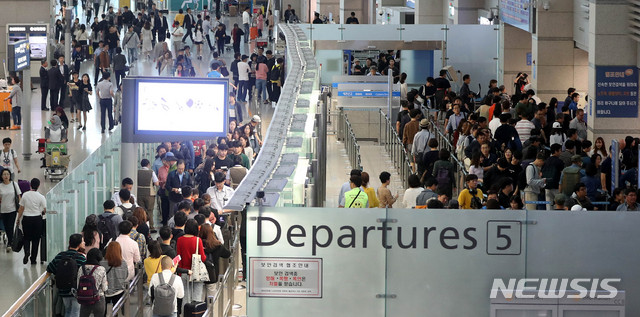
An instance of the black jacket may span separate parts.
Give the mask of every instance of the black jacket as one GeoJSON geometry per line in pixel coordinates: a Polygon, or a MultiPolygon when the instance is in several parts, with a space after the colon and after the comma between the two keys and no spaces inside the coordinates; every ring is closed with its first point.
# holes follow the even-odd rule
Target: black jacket
{"type": "Polygon", "coordinates": [[[191,179],[189,174],[186,170],[183,175],[182,181],[181,183],[177,170],[169,173],[167,177],[167,181],[165,187],[168,192],[169,199],[173,202],[181,202],[183,199],[182,194],[174,192],[172,189],[175,188],[181,188],[185,186],[191,186],[191,179]]]}
{"type": "Polygon", "coordinates": [[[40,87],[43,88],[48,88],[49,86],[49,76],[48,71],[45,67],[41,66],[39,71],[40,81],[40,87]]]}
{"type": "Polygon", "coordinates": [[[218,281],[219,271],[219,258],[228,258],[231,256],[231,252],[222,245],[214,248],[206,248],[204,249],[206,257],[205,265],[206,265],[210,280],[209,282],[205,282],[205,284],[210,284],[214,283],[218,281]]]}
{"type": "Polygon", "coordinates": [[[59,70],[58,66],[54,67],[52,67],[47,71],[48,73],[48,87],[51,89],[58,89],[64,85],[64,78],[60,71],[59,70]]]}
{"type": "Polygon", "coordinates": [[[193,25],[194,23],[192,19],[190,14],[185,14],[183,22],[183,26],[185,29],[189,29],[193,28],[193,25]]]}

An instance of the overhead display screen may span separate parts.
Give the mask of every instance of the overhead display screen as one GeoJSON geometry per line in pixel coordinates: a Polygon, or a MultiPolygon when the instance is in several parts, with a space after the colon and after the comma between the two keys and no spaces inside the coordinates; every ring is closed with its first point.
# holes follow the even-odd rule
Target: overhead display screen
{"type": "Polygon", "coordinates": [[[531,9],[529,5],[530,0],[500,0],[500,18],[503,22],[528,32],[532,31],[531,30],[530,24],[531,16],[531,9]]]}
{"type": "Polygon", "coordinates": [[[210,139],[220,136],[226,136],[228,117],[228,79],[189,78],[134,77],[125,79],[123,83],[123,128],[130,121],[131,132],[127,131],[127,139],[131,138],[135,142],[154,142],[158,140],[187,140],[210,139]]]}

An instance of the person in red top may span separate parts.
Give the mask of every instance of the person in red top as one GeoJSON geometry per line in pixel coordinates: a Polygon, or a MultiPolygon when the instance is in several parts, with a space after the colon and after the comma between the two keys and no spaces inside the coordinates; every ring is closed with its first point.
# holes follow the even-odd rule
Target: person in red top
{"type": "MultiPolygon", "coordinates": [[[[197,251],[200,256],[202,261],[206,261],[202,239],[198,237],[198,225],[197,221],[193,219],[189,219],[186,223],[184,229],[185,235],[178,238],[176,246],[177,255],[181,257],[178,267],[188,270],[191,270],[192,262],[192,255],[196,253],[196,245],[197,247],[197,251]]],[[[204,282],[193,282],[193,287],[186,287],[185,297],[184,300],[186,304],[192,301],[203,301],[202,296],[204,288],[204,282]]],[[[187,274],[182,274],[181,276],[184,285],[188,285],[189,275],[187,274]]]]}

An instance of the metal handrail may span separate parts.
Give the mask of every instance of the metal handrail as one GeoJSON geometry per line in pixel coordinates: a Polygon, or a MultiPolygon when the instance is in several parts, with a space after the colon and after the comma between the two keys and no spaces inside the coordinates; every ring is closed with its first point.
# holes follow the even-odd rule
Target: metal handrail
{"type": "Polygon", "coordinates": [[[380,129],[379,142],[384,145],[385,149],[390,156],[395,168],[397,168],[404,188],[409,188],[408,183],[408,177],[414,173],[414,170],[411,164],[412,161],[397,132],[394,127],[393,127],[389,118],[382,110],[379,110],[380,122],[380,129]]]}
{"type": "Polygon", "coordinates": [[[141,301],[146,297],[143,286],[143,275],[145,271],[144,268],[139,267],[138,272],[130,283],[128,288],[124,295],[119,299],[117,303],[113,305],[109,316],[117,316],[119,311],[124,307],[124,316],[127,317],[131,316],[130,305],[130,300],[131,296],[134,292],[138,292],[139,305],[144,303],[141,301]]]}
{"type": "Polygon", "coordinates": [[[343,126],[340,132],[342,132],[342,138],[344,142],[346,150],[351,166],[355,169],[362,170],[362,164],[360,152],[360,146],[357,141],[357,139],[347,115],[344,111],[341,112],[343,119],[343,126]]]}
{"type": "Polygon", "coordinates": [[[51,279],[51,273],[45,271],[29,288],[9,309],[9,310],[2,315],[4,317],[9,317],[16,316],[21,309],[26,306],[28,302],[36,297],[40,293],[48,286],[51,279]]]}

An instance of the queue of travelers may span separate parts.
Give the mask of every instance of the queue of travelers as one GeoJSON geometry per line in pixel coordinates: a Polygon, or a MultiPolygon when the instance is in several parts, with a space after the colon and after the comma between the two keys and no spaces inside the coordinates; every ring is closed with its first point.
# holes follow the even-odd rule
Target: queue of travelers
{"type": "MultiPolygon", "coordinates": [[[[407,189],[403,197],[404,208],[430,208],[447,206],[447,202],[462,209],[525,209],[609,210],[640,211],[640,205],[636,204],[638,177],[638,149],[640,139],[631,136],[618,140],[621,157],[612,158],[612,148],[606,144],[604,138],[597,136],[593,140],[588,139],[585,111],[580,104],[581,97],[575,88],[569,88],[563,103],[552,97],[548,103],[542,101],[530,87],[527,74],[519,73],[513,83],[514,94],[508,94],[504,85],[499,86],[496,80],[491,79],[486,96],[479,96],[469,89],[471,75],[465,73],[460,91],[453,92],[445,70],[441,70],[438,78],[429,77],[418,89],[408,90],[402,100],[395,127],[401,142],[409,154],[414,174],[409,176],[407,189]],[[612,160],[617,160],[620,172],[616,177],[619,181],[611,192],[612,160]]],[[[341,207],[348,207],[351,201],[345,202],[345,192],[365,190],[361,176],[344,184],[339,197],[341,207]]],[[[379,56],[378,63],[386,63],[385,70],[392,66],[395,52],[390,51],[379,56]]],[[[370,194],[366,203],[355,202],[353,206],[372,207],[382,206],[375,202],[381,198],[370,194]]],[[[361,73],[362,67],[357,61],[353,73],[361,73]]],[[[369,59],[366,68],[373,69],[375,62],[369,59]]]]}

